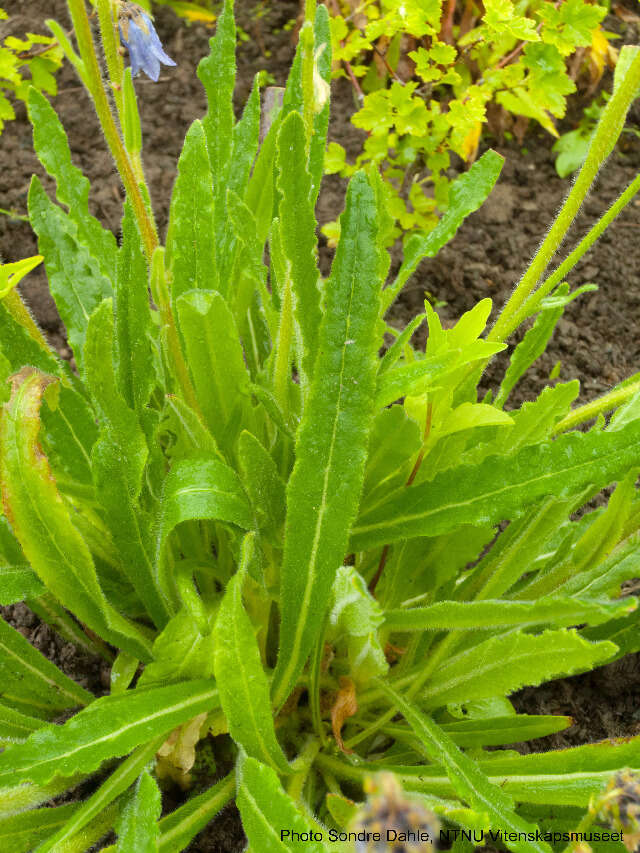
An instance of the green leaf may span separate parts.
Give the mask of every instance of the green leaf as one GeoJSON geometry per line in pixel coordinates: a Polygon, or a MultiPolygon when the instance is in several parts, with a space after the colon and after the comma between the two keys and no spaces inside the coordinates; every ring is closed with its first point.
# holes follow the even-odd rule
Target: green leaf
{"type": "Polygon", "coordinates": [[[19,632],[0,618],[0,696],[8,703],[15,702],[26,708],[31,708],[31,713],[42,714],[52,716],[55,712],[88,704],[95,697],[66,676],[40,652],[29,643],[19,632]]]}
{"type": "Polygon", "coordinates": [[[66,791],[78,785],[85,777],[79,775],[67,778],[56,777],[53,782],[43,786],[26,783],[5,785],[0,788],[0,818],[10,817],[36,807],[51,800],[66,791]]]}
{"type": "MultiPolygon", "coordinates": [[[[323,174],[325,153],[330,112],[330,104],[328,100],[320,111],[314,113],[313,128],[309,148],[309,170],[312,182],[311,195],[311,200],[314,205],[317,199],[323,174]]],[[[314,26],[314,37],[315,73],[325,84],[330,84],[332,73],[332,63],[330,17],[328,10],[324,4],[317,4],[314,26]]]]}
{"type": "Polygon", "coordinates": [[[340,566],[333,585],[326,637],[326,642],[334,644],[346,641],[350,668],[349,673],[356,683],[364,683],[377,676],[385,674],[389,668],[379,636],[379,630],[385,620],[379,604],[369,592],[363,577],[352,566],[340,566]]]}
{"type": "Polygon", "coordinates": [[[253,419],[248,393],[250,382],[238,333],[233,316],[223,297],[219,293],[210,291],[191,291],[178,298],[177,309],[179,324],[186,346],[186,355],[199,401],[207,424],[219,447],[229,450],[236,436],[227,432],[233,430],[233,421],[237,418],[245,425],[250,425],[253,419]]]}
{"type": "Polygon", "coordinates": [[[260,91],[258,75],[256,75],[249,97],[246,102],[241,119],[234,126],[232,136],[232,149],[228,188],[244,200],[248,184],[251,169],[258,151],[261,107],[260,100],[260,91]]]}
{"type": "Polygon", "coordinates": [[[314,829],[300,812],[291,798],[283,789],[274,770],[254,759],[241,753],[238,762],[238,790],[236,801],[242,817],[243,826],[252,849],[265,853],[327,853],[328,848],[320,842],[295,840],[294,833],[308,833],[314,829]]]}
{"type": "Polygon", "coordinates": [[[49,286],[64,325],[78,365],[82,365],[89,318],[97,306],[112,294],[111,283],[102,273],[96,260],[78,239],[77,226],[60,208],[49,200],[38,178],[34,176],[31,182],[28,199],[30,222],[38,237],[39,252],[44,256],[49,286]]]}
{"type": "Polygon", "coordinates": [[[148,520],[141,512],[138,503],[144,470],[148,455],[147,443],[135,412],[128,407],[121,394],[114,364],[114,320],[111,300],[105,300],[92,316],[89,325],[85,355],[87,384],[98,410],[100,427],[99,438],[92,451],[92,466],[96,492],[128,577],[156,626],[160,628],[164,626],[172,614],[168,601],[157,587],[150,557],[151,543],[147,532],[148,520]]]}
{"type": "Polygon", "coordinates": [[[112,640],[116,646],[128,649],[141,660],[148,660],[150,648],[145,632],[114,610],[107,602],[99,585],[92,557],[84,541],[74,526],[52,478],[47,460],[38,446],[39,412],[44,389],[42,378],[36,374],[26,379],[14,392],[11,402],[6,406],[0,424],[0,472],[5,505],[9,512],[13,529],[31,566],[49,591],[81,621],[105,639],[112,640]]]}
{"type": "Polygon", "coordinates": [[[47,724],[41,719],[23,714],[8,706],[4,705],[0,705],[0,740],[4,745],[8,742],[23,742],[34,731],[47,724]]]}
{"type": "Polygon", "coordinates": [[[195,836],[211,822],[216,815],[233,797],[235,793],[235,773],[232,772],[202,794],[192,797],[184,804],[171,813],[161,819],[160,824],[161,833],[158,847],[159,853],[174,853],[179,850],[184,850],[195,836]]]}
{"type": "Polygon", "coordinates": [[[0,756],[0,784],[15,783],[29,780],[44,785],[56,775],[70,776],[78,771],[91,772],[107,759],[125,755],[138,746],[164,734],[201,713],[216,709],[219,703],[217,690],[210,681],[199,680],[163,687],[127,692],[119,695],[100,698],[61,726],[51,725],[37,731],[23,744],[11,745],[0,756]]]}
{"type": "Polygon", "coordinates": [[[406,415],[403,407],[398,405],[383,409],[376,416],[373,423],[363,490],[362,506],[367,507],[385,497],[393,488],[406,482],[416,455],[420,449],[422,442],[419,428],[415,422],[406,415]]]}
{"type": "Polygon", "coordinates": [[[633,599],[614,601],[591,599],[582,600],[567,596],[553,596],[530,601],[488,600],[469,602],[439,601],[427,607],[391,610],[384,614],[385,628],[397,632],[435,630],[474,630],[482,628],[507,627],[522,627],[543,624],[548,624],[559,627],[566,627],[583,623],[596,625],[637,609],[637,601],[633,599]]]}
{"type": "Polygon", "coordinates": [[[49,350],[40,345],[21,324],[16,321],[0,298],[0,327],[2,331],[1,351],[15,373],[25,365],[40,369],[42,372],[58,376],[72,376],[67,364],[57,357],[53,350],[49,350]]]}
{"type": "Polygon", "coordinates": [[[248,495],[261,532],[270,543],[276,546],[281,546],[282,530],[284,522],[286,501],[285,486],[272,457],[254,435],[245,430],[240,434],[237,453],[244,487],[248,495]]]}
{"type": "Polygon", "coordinates": [[[59,486],[63,490],[68,486],[75,484],[93,485],[90,454],[98,436],[95,413],[83,395],[66,386],[63,381],[56,387],[57,397],[54,405],[52,401],[41,409],[41,418],[43,426],[42,441],[43,447],[57,476],[59,486]]]}
{"type": "MultiPolygon", "coordinates": [[[[222,197],[228,185],[233,141],[233,131],[235,120],[232,101],[236,72],[235,56],[236,32],[232,0],[225,0],[224,9],[217,21],[216,34],[210,41],[210,55],[200,61],[197,72],[206,92],[208,105],[208,110],[202,122],[206,137],[206,142],[216,196],[216,201],[222,197]]],[[[222,208],[218,206],[218,211],[222,213],[222,208]]]]}
{"type": "Polygon", "coordinates": [[[167,242],[166,264],[172,278],[171,293],[174,301],[182,294],[195,288],[217,289],[219,285],[214,230],[215,212],[211,173],[203,123],[196,119],[188,130],[178,165],[178,174],[172,194],[167,242]]]}
{"type": "MultiPolygon", "coordinates": [[[[557,324],[563,313],[563,307],[557,307],[552,309],[544,310],[539,313],[532,327],[527,331],[522,340],[514,349],[507,369],[494,403],[498,407],[502,407],[516,384],[533,363],[542,355],[545,350],[557,324]]],[[[568,292],[568,286],[565,285],[564,291],[568,292]]]]}
{"type": "Polygon", "coordinates": [[[139,413],[143,410],[156,383],[150,335],[153,329],[148,290],[148,272],[141,238],[130,203],[126,201],[122,226],[122,244],[118,253],[115,304],[115,336],[118,372],[118,387],[128,407],[139,413]]]}
{"type": "Polygon", "coordinates": [[[554,495],[560,499],[577,493],[588,485],[602,487],[619,478],[640,463],[640,421],[633,421],[617,433],[572,433],[551,442],[524,447],[512,455],[488,458],[477,465],[465,465],[447,470],[429,482],[397,490],[385,504],[361,516],[352,531],[351,548],[356,551],[363,550],[411,536],[436,535],[452,530],[461,524],[488,524],[519,515],[526,506],[546,495],[554,495]]]}
{"type": "Polygon", "coordinates": [[[403,363],[396,367],[392,368],[378,376],[376,395],[376,408],[384,408],[404,396],[421,394],[447,380],[445,378],[460,366],[460,350],[454,350],[441,355],[423,358],[410,363],[403,363]]]}
{"type": "Polygon", "coordinates": [[[425,708],[438,708],[452,702],[462,702],[510,694],[524,686],[536,685],[553,678],[589,670],[610,660],[617,648],[610,642],[590,643],[573,630],[545,630],[539,636],[513,631],[490,638],[460,653],[450,657],[438,667],[423,690],[422,699],[425,708]]]}
{"type": "Polygon", "coordinates": [[[451,184],[449,192],[449,203],[446,211],[434,229],[426,236],[418,234],[412,236],[407,240],[404,250],[404,259],[395,281],[383,294],[383,311],[386,312],[418,265],[423,258],[432,257],[452,238],[466,217],[483,205],[499,176],[504,160],[500,155],[490,149],[465,173],[458,178],[451,184]]]}
{"type": "Polygon", "coordinates": [[[301,356],[299,366],[306,382],[311,378],[318,348],[318,334],[322,315],[320,303],[319,277],[316,254],[317,239],[315,232],[316,223],[311,195],[311,179],[306,168],[306,138],[304,122],[299,113],[292,111],[281,124],[277,145],[278,189],[281,196],[279,211],[281,241],[288,273],[291,279],[294,313],[300,332],[301,356]]]}
{"type": "Polygon", "coordinates": [[[56,831],[60,826],[64,824],[78,807],[78,803],[72,802],[64,805],[31,810],[0,820],[0,848],[8,853],[28,853],[36,848],[37,844],[45,839],[51,833],[56,831]]]}
{"type": "Polygon", "coordinates": [[[158,821],[161,813],[161,794],[157,784],[148,771],[144,770],[138,779],[133,797],[126,805],[121,816],[118,828],[118,838],[117,849],[118,853],[129,853],[134,850],[138,853],[157,853],[158,849],[159,831],[158,821]]]}
{"type": "Polygon", "coordinates": [[[284,555],[281,573],[281,627],[279,656],[274,679],[275,705],[284,703],[304,665],[325,614],[337,568],[342,563],[363,480],[369,434],[373,417],[377,342],[375,334],[379,302],[376,208],[374,196],[365,176],[360,172],[350,182],[345,213],[342,218],[342,235],[326,290],[326,305],[319,338],[319,349],[309,396],[296,441],[296,463],[288,484],[284,555]]]}
{"type": "Polygon", "coordinates": [[[153,650],[153,662],[146,665],[136,685],[142,687],[183,681],[192,679],[213,677],[213,663],[214,643],[212,630],[201,629],[195,621],[190,611],[183,607],[168,623],[154,641],[153,650]]]}
{"type": "MultiPolygon", "coordinates": [[[[164,741],[158,737],[133,752],[98,788],[74,813],[61,829],[52,836],[38,849],[38,853],[51,853],[63,849],[63,845],[89,825],[96,817],[105,813],[112,802],[129,788],[146,764],[150,762],[164,741]]],[[[132,845],[128,850],[147,850],[132,845]]],[[[121,819],[126,822],[127,806],[121,819]]]]}
{"type": "Polygon", "coordinates": [[[73,165],[66,133],[54,109],[43,95],[31,86],[28,97],[28,114],[33,127],[34,149],[45,169],[56,180],[58,201],[67,207],[71,218],[77,226],[79,240],[89,252],[99,263],[102,274],[113,281],[115,275],[116,253],[117,244],[112,232],[104,228],[98,220],[89,213],[88,201],[90,188],[89,180],[73,165]]]}
{"type": "Polygon", "coordinates": [[[0,604],[5,606],[23,601],[28,598],[36,598],[43,594],[46,589],[30,566],[25,564],[19,565],[0,565],[0,604]]]}
{"type": "Polygon", "coordinates": [[[443,724],[442,728],[454,741],[459,747],[477,747],[493,745],[511,744],[545,736],[567,729],[574,723],[573,719],[567,716],[535,715],[518,714],[520,715],[501,718],[492,718],[485,720],[464,720],[443,724]]]}
{"type": "Polygon", "coordinates": [[[220,702],[228,723],[230,736],[249,755],[269,765],[280,773],[288,773],[290,769],[286,758],[277,740],[271,709],[268,680],[263,668],[254,629],[243,605],[242,596],[243,574],[238,573],[230,580],[219,608],[214,631],[215,661],[214,665],[216,678],[220,692],[220,702]]]}
{"type": "Polygon", "coordinates": [[[486,812],[494,825],[516,833],[517,840],[509,842],[511,849],[520,853],[551,853],[547,843],[540,843],[527,839],[527,834],[533,830],[535,839],[535,828],[523,820],[514,812],[513,801],[499,786],[492,784],[474,760],[462,753],[449,736],[425,714],[404,699],[401,695],[383,682],[378,683],[405,718],[422,744],[424,752],[429,759],[444,766],[457,794],[476,810],[486,812]],[[525,834],[523,839],[520,833],[525,834]]]}

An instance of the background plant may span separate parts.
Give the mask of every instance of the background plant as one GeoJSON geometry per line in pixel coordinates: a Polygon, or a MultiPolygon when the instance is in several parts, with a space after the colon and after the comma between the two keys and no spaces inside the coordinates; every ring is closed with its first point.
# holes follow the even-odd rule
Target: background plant
{"type": "MultiPolygon", "coordinates": [[[[609,42],[612,36],[600,27],[608,5],[580,0],[559,3],[548,0],[515,3],[510,0],[489,0],[483,4],[417,0],[369,2],[329,0],[332,16],[332,38],[336,75],[350,77],[361,105],[351,120],[368,135],[354,165],[347,162],[344,149],[337,143],[330,143],[326,170],[348,176],[368,162],[380,167],[389,195],[388,206],[397,224],[392,234],[433,228],[448,204],[450,184],[448,172],[454,154],[469,164],[475,159],[480,139],[487,126],[502,131],[514,125],[517,136],[523,136],[527,120],[533,120],[557,137],[556,121],[565,115],[567,96],[577,90],[576,80],[584,67],[586,84],[594,87],[606,67],[614,65],[617,54],[609,42]]],[[[325,231],[330,237],[337,231],[333,223],[325,231]]]]}
{"type": "Polygon", "coordinates": [[[1,839],[17,851],[84,850],[114,827],[118,850],[181,850],[235,796],[252,850],[299,850],[280,829],[323,833],[306,848],[329,851],[328,833],[374,821],[391,801],[402,819],[427,827],[499,828],[526,835],[509,846],[515,851],[548,851],[551,843],[535,840],[535,827],[575,826],[616,770],[640,767],[640,737],[526,756],[496,747],[549,734],[570,726],[568,717],[517,714],[508,696],[522,686],[593,668],[638,648],[636,599],[619,597],[620,584],[639,573],[640,378],[636,375],[593,403],[573,408],[578,381],[548,386],[537,399],[505,412],[511,390],[543,350],[564,310],[584,289],[570,290],[565,278],[596,237],[640,188],[636,179],[556,270],[545,272],[616,138],[640,83],[640,50],[622,53],[615,88],[567,201],[496,323],[485,333],[492,304],[484,299],[448,330],[430,306],[401,332],[385,322],[386,313],[422,258],[435,254],[488,195],[500,172],[502,158],[489,151],[452,185],[448,210],[430,235],[409,237],[398,276],[387,284],[389,217],[383,184],[374,168],[355,174],[349,186],[337,253],[327,280],[318,274],[315,205],[323,169],[331,63],[327,9],[309,4],[281,110],[259,146],[260,101],[257,83],[238,121],[233,112],[235,26],[229,1],[199,72],[209,109],[187,132],[172,196],[168,234],[161,246],[144,181],[137,102],[130,74],[121,67],[112,3],[98,7],[114,102],[106,97],[84,1],[68,0],[78,46],[64,46],[88,89],[127,192],[120,243],[88,213],[88,181],[73,165],[64,129],[44,96],[28,94],[36,153],[56,183],[56,204],[33,176],[28,211],[78,367],[77,375],[50,350],[15,292],[15,284],[41,257],[4,267],[0,281],[1,358],[4,404],[0,426],[0,480],[5,514],[0,521],[0,603],[23,601],[63,636],[111,663],[110,695],[97,698],[61,673],[8,624],[0,621],[1,839]],[[534,318],[493,398],[478,402],[477,384],[489,360],[528,318],[534,318]],[[161,818],[161,789],[173,781],[188,790],[199,767],[218,763],[220,779],[205,776],[183,805],[161,818]],[[41,805],[99,772],[104,773],[88,798],[52,808],[41,805]],[[411,346],[412,333],[424,322],[429,328],[426,352],[411,346]],[[615,481],[610,502],[590,510],[589,500],[615,481]],[[385,332],[395,341],[380,357],[385,332]]]}
{"type": "MultiPolygon", "coordinates": [[[[12,36],[5,37],[0,46],[0,135],[6,121],[16,118],[12,103],[15,99],[26,101],[30,86],[53,95],[57,92],[55,73],[61,64],[62,53],[55,40],[48,36],[30,33],[23,39],[12,36]]],[[[9,20],[9,15],[0,7],[0,36],[5,25],[1,22],[9,20]]]]}

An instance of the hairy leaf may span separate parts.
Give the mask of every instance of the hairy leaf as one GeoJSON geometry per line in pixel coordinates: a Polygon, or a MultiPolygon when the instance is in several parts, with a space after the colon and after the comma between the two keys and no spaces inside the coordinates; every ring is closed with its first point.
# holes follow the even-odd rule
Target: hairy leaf
{"type": "Polygon", "coordinates": [[[249,755],[269,765],[281,773],[289,773],[289,765],[276,737],[271,708],[268,680],[263,668],[253,626],[243,606],[242,597],[243,574],[238,573],[229,582],[219,609],[214,630],[215,658],[215,674],[220,692],[220,702],[227,719],[231,736],[249,755]]]}
{"type": "Polygon", "coordinates": [[[91,772],[107,759],[125,755],[138,746],[158,737],[203,712],[213,710],[219,706],[218,693],[211,681],[199,680],[169,686],[136,691],[100,698],[61,726],[50,725],[37,731],[23,744],[12,745],[0,755],[0,785],[28,781],[45,784],[56,775],[70,776],[78,771],[91,772]]]}
{"type": "Polygon", "coordinates": [[[158,849],[159,829],[158,821],[161,811],[161,793],[155,781],[146,769],[140,776],[136,785],[134,795],[124,808],[118,827],[118,842],[117,847],[118,853],[127,853],[134,850],[143,853],[157,853],[158,849]]]}
{"type": "Polygon", "coordinates": [[[433,674],[422,693],[423,703],[426,708],[437,708],[452,702],[464,702],[500,695],[508,695],[526,685],[536,685],[553,678],[588,670],[611,659],[617,648],[610,642],[590,643],[573,630],[546,630],[536,636],[515,631],[491,637],[475,646],[451,657],[441,664],[433,674]]]}
{"type": "Polygon", "coordinates": [[[424,752],[429,759],[444,766],[457,794],[477,810],[487,812],[495,826],[499,826],[517,834],[517,840],[510,842],[511,848],[518,853],[550,853],[550,847],[545,843],[527,840],[527,834],[536,828],[523,821],[514,811],[513,800],[498,786],[492,784],[474,760],[462,753],[449,736],[429,717],[406,700],[401,695],[384,683],[380,682],[384,691],[403,715],[420,741],[424,752]],[[523,841],[520,833],[525,833],[523,841]]]}
{"type": "Polygon", "coordinates": [[[588,485],[603,486],[618,478],[640,462],[640,421],[633,421],[617,433],[574,433],[550,442],[521,448],[514,454],[502,457],[489,457],[477,465],[460,466],[439,474],[431,481],[399,490],[383,505],[360,517],[353,529],[351,544],[353,550],[362,550],[410,536],[438,535],[465,523],[476,524],[494,523],[520,514],[525,507],[544,496],[552,494],[559,498],[569,497],[588,485]]]}
{"type": "Polygon", "coordinates": [[[274,680],[275,704],[282,705],[293,687],[309,653],[326,610],[337,567],[342,563],[364,476],[368,437],[372,421],[377,345],[375,333],[380,283],[376,278],[378,260],[376,242],[377,233],[375,199],[364,174],[359,174],[351,181],[342,222],[342,237],[327,287],[325,313],[319,336],[319,352],[309,398],[296,439],[296,463],[288,484],[284,555],[281,573],[281,625],[279,657],[274,680]]]}
{"type": "Polygon", "coordinates": [[[214,227],[215,218],[214,201],[208,151],[202,122],[195,120],[187,133],[178,165],[178,174],[172,195],[169,228],[167,238],[167,267],[172,277],[171,290],[174,301],[182,294],[195,288],[218,289],[218,275],[214,227]]]}
{"type": "Polygon", "coordinates": [[[300,853],[304,850],[314,853],[326,853],[328,848],[320,842],[298,841],[293,838],[281,837],[283,829],[289,830],[291,837],[295,833],[308,833],[312,827],[297,808],[295,803],[283,789],[273,769],[242,753],[238,761],[238,791],[236,801],[242,817],[243,825],[251,846],[262,853],[300,853]]]}

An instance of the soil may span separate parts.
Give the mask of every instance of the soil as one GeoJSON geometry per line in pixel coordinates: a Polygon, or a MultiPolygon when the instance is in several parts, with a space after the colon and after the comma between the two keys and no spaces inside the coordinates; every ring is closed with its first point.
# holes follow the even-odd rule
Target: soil
{"type": "MultiPolygon", "coordinates": [[[[461,228],[454,240],[435,258],[424,261],[389,316],[399,328],[421,310],[425,294],[443,304],[438,310],[445,325],[450,325],[480,299],[490,295],[496,310],[503,304],[544,235],[570,185],[554,171],[553,139],[542,131],[530,130],[522,145],[497,139],[487,141],[506,159],[502,174],[489,200],[461,228]]],[[[545,385],[552,367],[561,360],[560,379],[581,378],[581,400],[591,400],[640,368],[640,340],[636,332],[640,313],[640,200],[634,200],[570,276],[571,287],[594,281],[600,290],[584,295],[569,305],[550,346],[512,396],[512,406],[535,396],[545,385]]],[[[207,51],[211,31],[201,25],[183,26],[166,7],[158,9],[156,25],[168,54],[177,61],[177,68],[165,68],[157,85],[141,77],[136,81],[142,113],[146,171],[160,231],[164,234],[176,164],[187,127],[205,110],[205,98],[194,68],[207,51]]],[[[639,733],[640,657],[635,655],[587,674],[522,691],[514,698],[518,710],[530,713],[558,713],[572,715],[577,723],[567,731],[531,744],[533,750],[565,746],[639,733]]],[[[55,105],[69,135],[75,161],[92,181],[91,211],[117,234],[124,193],[109,156],[101,143],[93,108],[69,66],[61,72],[55,105]]],[[[294,36],[289,25],[299,13],[299,0],[280,0],[276,3],[236,0],[237,21],[245,34],[238,53],[237,106],[241,108],[257,70],[266,69],[275,85],[283,85],[294,48],[294,36]]],[[[88,657],[63,641],[23,605],[1,609],[5,617],[72,678],[100,695],[108,689],[108,670],[102,662],[88,657]]],[[[23,106],[17,106],[17,120],[7,124],[0,140],[0,206],[23,216],[31,174],[43,172],[32,151],[31,131],[23,106]]],[[[569,237],[570,248],[640,171],[640,137],[628,132],[611,156],[569,237]]],[[[21,293],[52,344],[64,357],[71,358],[64,331],[41,270],[35,270],[22,285],[21,293]]],[[[5,0],[4,7],[13,17],[1,35],[45,29],[37,24],[50,16],[69,25],[65,0],[12,0],[5,0]]],[[[232,853],[243,844],[236,810],[230,807],[187,848],[193,853],[232,853]]],[[[363,137],[348,121],[356,106],[349,82],[340,79],[333,86],[331,137],[342,143],[353,158],[363,137]]],[[[37,253],[37,245],[27,222],[0,215],[0,259],[10,262],[37,253]]],[[[335,219],[343,207],[344,182],[333,175],[325,181],[317,209],[320,223],[335,219]]],[[[495,360],[485,378],[485,389],[495,387],[509,353],[495,360]]],[[[623,43],[637,43],[638,32],[610,17],[604,27],[623,31],[623,43]]],[[[576,125],[583,103],[576,97],[560,132],[576,125]]],[[[325,273],[330,263],[331,251],[323,244],[320,261],[325,273]]],[[[630,128],[638,128],[639,109],[632,110],[630,128]]],[[[393,252],[393,268],[398,266],[400,252],[393,252]]]]}

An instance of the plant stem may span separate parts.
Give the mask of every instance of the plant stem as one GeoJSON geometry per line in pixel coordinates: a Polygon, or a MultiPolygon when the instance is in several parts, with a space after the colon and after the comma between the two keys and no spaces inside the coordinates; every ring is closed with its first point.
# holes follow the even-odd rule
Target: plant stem
{"type": "Polygon", "coordinates": [[[565,260],[524,304],[513,319],[512,326],[514,330],[527,318],[537,311],[543,299],[558,285],[585,254],[613,221],[640,190],[640,176],[639,174],[608,210],[592,228],[565,260]]]}
{"type": "Polygon", "coordinates": [[[628,109],[640,84],[640,51],[632,61],[623,79],[607,105],[591,141],[585,161],[568,196],[551,228],[530,265],[511,296],[493,328],[487,337],[488,341],[503,341],[517,326],[516,320],[524,304],[532,293],[575,218],[600,168],[611,152],[621,132],[628,109]]]}
{"type": "Polygon", "coordinates": [[[113,116],[103,84],[101,71],[97,58],[89,20],[84,0],[67,0],[76,35],[80,54],[86,68],[88,89],[90,94],[106,140],[133,208],[149,263],[158,244],[158,238],[154,221],[147,206],[113,116]]]}
{"type": "Polygon", "coordinates": [[[624,403],[640,390],[640,380],[612,391],[588,403],[574,409],[556,424],[552,431],[552,435],[557,435],[588,421],[603,413],[611,411],[624,403]]]}

